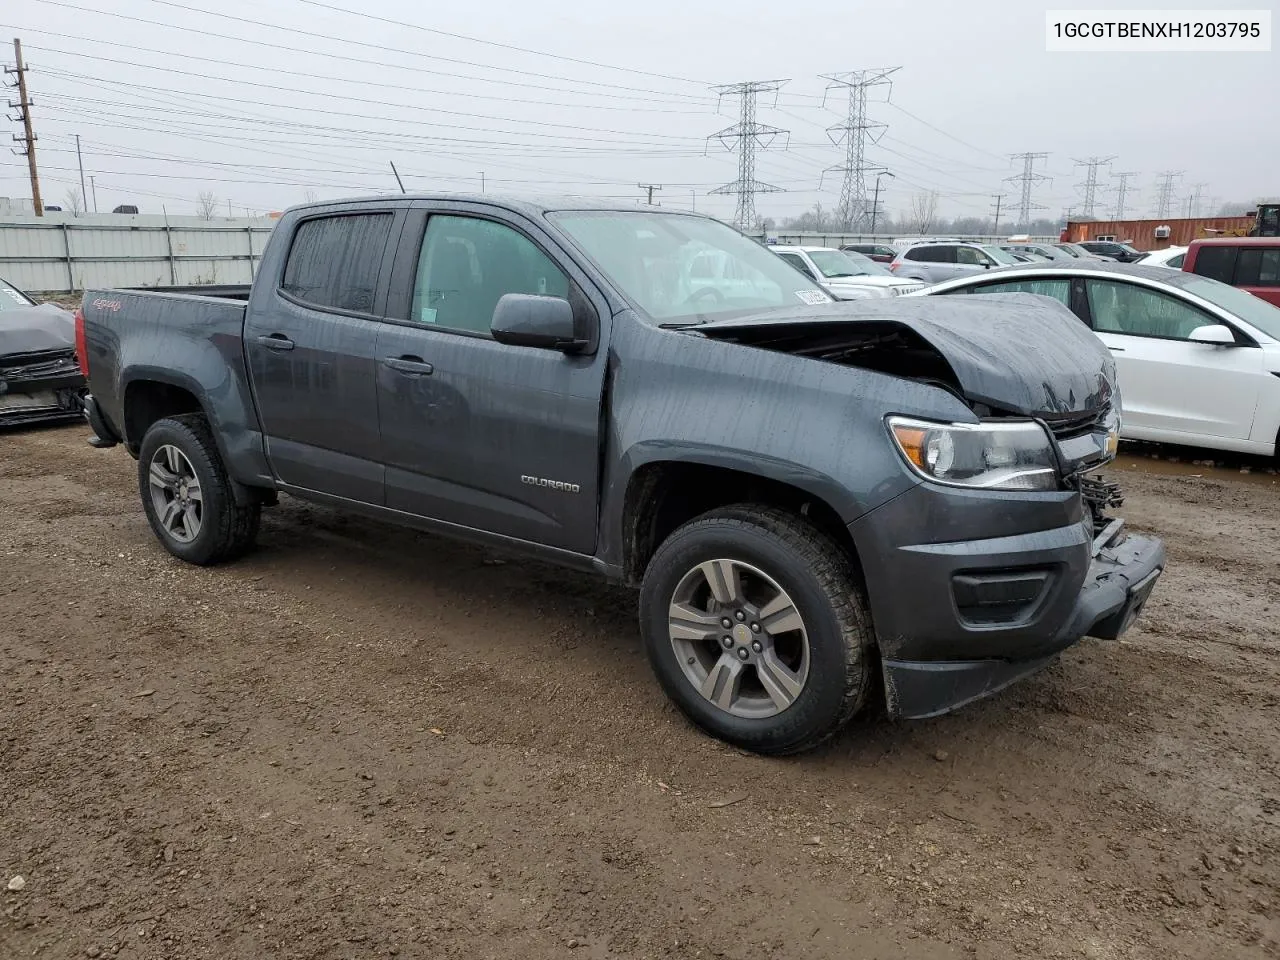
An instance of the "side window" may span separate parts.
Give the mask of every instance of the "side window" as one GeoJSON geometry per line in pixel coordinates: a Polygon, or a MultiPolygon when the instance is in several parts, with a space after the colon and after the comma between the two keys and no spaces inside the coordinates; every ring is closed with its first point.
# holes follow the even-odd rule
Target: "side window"
{"type": "Polygon", "coordinates": [[[903,259],[921,262],[928,262],[932,260],[931,254],[932,248],[918,247],[913,247],[904,252],[903,259]]]}
{"type": "Polygon", "coordinates": [[[1027,279],[984,284],[969,290],[974,293],[1029,293],[1053,298],[1069,307],[1070,297],[1070,281],[1066,279],[1027,279]]]}
{"type": "Polygon", "coordinates": [[[1217,324],[1216,320],[1183,302],[1153,290],[1126,283],[1090,279],[1087,284],[1087,294],[1095,331],[1170,339],[1186,340],[1196,327],[1217,324]]]}
{"type": "Polygon", "coordinates": [[[983,252],[973,247],[960,246],[954,248],[955,254],[955,262],[967,265],[980,265],[991,262],[990,258],[986,256],[983,252]]]}
{"type": "Polygon", "coordinates": [[[781,252],[777,254],[784,260],[804,273],[807,277],[813,277],[813,271],[809,268],[804,259],[793,253],[781,252]]]}
{"type": "Polygon", "coordinates": [[[1185,253],[1181,253],[1171,258],[1166,262],[1166,266],[1177,269],[1181,269],[1185,259],[1185,253]]]}
{"type": "Polygon", "coordinates": [[[305,220],[299,225],[291,245],[280,288],[283,292],[311,306],[368,313],[373,312],[381,262],[394,214],[383,213],[328,216],[305,220]]]}
{"type": "Polygon", "coordinates": [[[1198,250],[1193,269],[1194,273],[1232,285],[1238,248],[1233,246],[1213,246],[1205,245],[1198,250]]]}
{"type": "Polygon", "coordinates": [[[1272,248],[1255,248],[1240,248],[1235,276],[1235,284],[1241,286],[1280,287],[1280,247],[1272,248]]]}
{"type": "Polygon", "coordinates": [[[526,237],[508,226],[492,221],[462,216],[434,215],[429,218],[419,259],[413,295],[411,320],[439,327],[488,334],[497,302],[504,294],[513,293],[568,297],[568,280],[558,267],[526,237]]]}

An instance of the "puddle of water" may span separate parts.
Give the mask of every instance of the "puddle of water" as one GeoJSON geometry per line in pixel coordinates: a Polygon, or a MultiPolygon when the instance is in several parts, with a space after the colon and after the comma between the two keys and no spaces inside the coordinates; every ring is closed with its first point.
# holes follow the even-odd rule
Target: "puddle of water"
{"type": "Polygon", "coordinates": [[[1145,473],[1188,478],[1200,477],[1225,482],[1241,482],[1276,488],[1280,486],[1280,476],[1277,472],[1277,461],[1269,458],[1194,448],[1180,447],[1159,444],[1125,442],[1111,468],[1118,472],[1140,471],[1145,473]]]}

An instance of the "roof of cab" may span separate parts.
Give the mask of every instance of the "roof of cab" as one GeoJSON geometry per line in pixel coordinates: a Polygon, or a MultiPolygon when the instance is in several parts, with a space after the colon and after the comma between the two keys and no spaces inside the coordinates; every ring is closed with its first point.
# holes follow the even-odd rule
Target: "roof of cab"
{"type": "Polygon", "coordinates": [[[558,211],[594,211],[693,216],[705,219],[715,219],[706,214],[680,209],[639,206],[615,200],[603,200],[587,197],[547,196],[543,197],[521,196],[487,193],[388,193],[380,195],[346,198],[295,205],[289,211],[320,209],[328,207],[347,207],[365,204],[386,203],[390,201],[433,201],[467,203],[496,207],[535,216],[558,211]]]}

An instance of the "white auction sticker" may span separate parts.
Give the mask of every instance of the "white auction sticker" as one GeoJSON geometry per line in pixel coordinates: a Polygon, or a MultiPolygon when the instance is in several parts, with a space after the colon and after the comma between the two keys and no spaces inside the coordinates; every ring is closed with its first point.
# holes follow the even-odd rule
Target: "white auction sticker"
{"type": "Polygon", "coordinates": [[[1270,52],[1272,48],[1271,33],[1271,10],[1180,10],[1051,10],[1046,13],[1046,50],[1050,52],[1095,52],[1156,53],[1179,52],[1270,52]]]}
{"type": "Polygon", "coordinates": [[[801,290],[796,292],[797,297],[803,302],[810,305],[822,304],[831,302],[831,298],[820,291],[816,290],[801,290]]]}

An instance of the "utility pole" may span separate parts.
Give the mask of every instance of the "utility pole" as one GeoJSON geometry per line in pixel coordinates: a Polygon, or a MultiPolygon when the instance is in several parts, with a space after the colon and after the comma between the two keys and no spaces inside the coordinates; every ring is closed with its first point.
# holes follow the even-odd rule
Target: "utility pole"
{"type": "Polygon", "coordinates": [[[730,151],[737,147],[739,154],[739,169],[737,179],[710,191],[710,195],[736,195],[737,200],[733,222],[742,230],[754,230],[757,218],[754,201],[755,193],[780,192],[781,188],[755,180],[755,149],[767,149],[776,137],[789,131],[758,123],[755,118],[758,93],[775,92],[788,81],[784,80],[750,81],[719,86],[711,88],[721,97],[732,95],[740,98],[740,117],[739,122],[710,136],[706,139],[719,139],[730,151]]]}
{"type": "Polygon", "coordinates": [[[868,140],[873,143],[882,135],[886,124],[869,122],[866,111],[869,91],[876,87],[891,87],[890,75],[902,68],[895,67],[852,71],[822,76],[829,82],[827,92],[842,87],[848,90],[847,114],[844,123],[832,126],[826,131],[833,144],[844,142],[846,153],[844,165],[828,169],[843,171],[841,194],[835,217],[844,229],[854,229],[862,224],[868,209],[866,182],[868,174],[884,168],[868,166],[865,155],[868,140]]]}
{"type": "Polygon", "coordinates": [[[75,135],[77,155],[80,176],[81,196],[81,206],[87,213],[88,203],[88,199],[87,192],[85,188],[85,179],[80,141],[80,135],[75,135]]]}
{"type": "Polygon", "coordinates": [[[1021,174],[1005,178],[1007,182],[1016,182],[1021,184],[1019,207],[1019,224],[1025,225],[1029,222],[1030,214],[1033,209],[1045,209],[1042,204],[1032,203],[1032,191],[1034,184],[1050,180],[1050,178],[1034,172],[1035,161],[1039,159],[1047,159],[1048,152],[1029,152],[1011,155],[1011,160],[1021,160],[1023,164],[1023,170],[1021,174]]]}
{"type": "Polygon", "coordinates": [[[1165,171],[1158,174],[1159,180],[1157,188],[1156,219],[1162,219],[1168,216],[1172,205],[1174,180],[1182,177],[1182,171],[1165,171]]]}
{"type": "Polygon", "coordinates": [[[993,236],[998,236],[1002,201],[1007,194],[1000,193],[992,195],[995,202],[993,236]]]}
{"type": "Polygon", "coordinates": [[[92,197],[93,207],[93,211],[96,215],[98,211],[96,199],[96,184],[94,175],[90,175],[89,179],[92,197]]]}
{"type": "Polygon", "coordinates": [[[654,191],[662,191],[662,185],[642,184],[637,184],[638,188],[641,190],[647,191],[647,205],[652,206],[654,205],[653,198],[654,191]]]}
{"type": "Polygon", "coordinates": [[[480,190],[482,194],[485,192],[485,172],[480,170],[480,190]]]}
{"type": "Polygon", "coordinates": [[[881,170],[876,176],[874,194],[871,210],[871,219],[870,234],[874,237],[878,216],[879,199],[881,178],[888,176],[892,178],[896,178],[895,174],[887,170],[881,170]]]}
{"type": "Polygon", "coordinates": [[[1188,219],[1201,216],[1203,189],[1208,186],[1208,182],[1201,182],[1192,185],[1192,192],[1188,200],[1188,219]]]}
{"type": "Polygon", "coordinates": [[[1110,164],[1115,157],[1098,157],[1094,156],[1084,160],[1078,159],[1073,160],[1076,166],[1083,166],[1087,170],[1085,180],[1080,184],[1075,185],[1082,193],[1081,214],[1084,218],[1092,219],[1095,215],[1096,198],[1099,185],[1097,176],[1099,167],[1110,164]]]}
{"type": "Polygon", "coordinates": [[[1119,180],[1115,210],[1115,220],[1122,220],[1124,216],[1126,199],[1129,188],[1128,181],[1140,175],[1137,171],[1129,171],[1127,172],[1113,173],[1112,177],[1119,180]]]}
{"type": "Polygon", "coordinates": [[[5,74],[14,73],[17,77],[16,83],[19,95],[18,102],[9,101],[8,106],[19,110],[19,117],[9,119],[21,119],[25,133],[21,137],[14,135],[13,140],[24,145],[17,153],[27,156],[34,214],[39,217],[43,216],[44,211],[40,193],[35,146],[37,138],[33,131],[31,112],[32,104],[28,96],[25,74],[28,68],[24,64],[20,39],[14,38],[15,68],[5,67],[5,74]]]}

